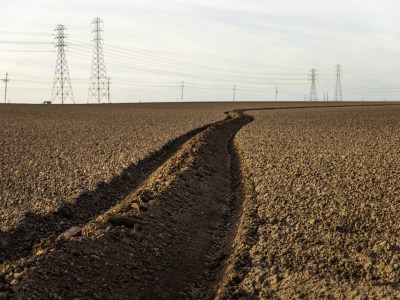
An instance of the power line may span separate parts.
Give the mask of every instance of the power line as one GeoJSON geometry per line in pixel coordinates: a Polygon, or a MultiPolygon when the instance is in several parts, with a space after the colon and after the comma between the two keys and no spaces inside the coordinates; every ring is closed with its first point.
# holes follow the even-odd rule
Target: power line
{"type": "Polygon", "coordinates": [[[0,31],[0,35],[18,35],[39,36],[52,36],[52,34],[47,32],[14,32],[0,31]]]}
{"type": "Polygon", "coordinates": [[[57,25],[55,29],[55,38],[56,42],[55,46],[58,50],[55,72],[54,79],[52,94],[52,103],[60,98],[63,105],[66,100],[71,99],[74,104],[74,99],[70,80],[65,51],[67,45],[66,36],[64,32],[67,28],[63,25],[57,25]]]}
{"type": "Polygon", "coordinates": [[[236,85],[234,85],[233,92],[233,102],[235,102],[236,90],[236,85]]]}
{"type": "Polygon", "coordinates": [[[0,41],[0,44],[29,44],[27,45],[34,44],[41,44],[50,45],[53,43],[47,42],[31,41],[32,42],[28,41],[0,41]]]}
{"type": "MultiPolygon", "coordinates": [[[[131,69],[155,74],[159,74],[171,76],[192,78],[197,79],[201,79],[205,81],[209,81],[213,82],[218,81],[226,81],[224,82],[232,81],[232,79],[236,79],[239,77],[226,76],[222,75],[222,77],[218,78],[214,75],[210,76],[210,73],[199,74],[198,70],[194,69],[180,72],[176,66],[170,71],[165,69],[161,69],[146,65],[135,64],[133,65],[125,61],[117,59],[109,59],[107,64],[126,69],[131,69]]],[[[278,83],[281,85],[300,85],[306,82],[302,79],[301,80],[305,82],[286,82],[282,81],[287,79],[277,79],[281,81],[278,82],[277,83],[275,78],[275,82],[267,83],[275,85],[278,83]]],[[[268,78],[264,79],[260,78],[256,81],[247,80],[243,82],[250,84],[254,84],[265,85],[268,78]]],[[[69,56],[76,57],[82,59],[87,59],[79,54],[77,55],[73,52],[73,54],[69,56]]]]}
{"type": "Polygon", "coordinates": [[[20,52],[27,52],[31,53],[35,52],[52,53],[56,51],[36,50],[27,50],[13,49],[15,50],[11,49],[7,49],[7,50],[0,49],[0,52],[13,52],[11,53],[20,52]]]}
{"type": "Polygon", "coordinates": [[[102,99],[109,99],[109,91],[108,78],[106,72],[105,63],[103,54],[102,43],[103,43],[102,32],[103,32],[102,27],[103,21],[99,18],[95,18],[92,23],[93,28],[92,32],[93,36],[93,53],[90,80],[87,103],[94,99],[99,103],[101,103],[102,99]]]}
{"type": "MultiPolygon", "coordinates": [[[[191,83],[195,86],[187,85],[183,87],[208,90],[232,90],[231,82],[237,82],[243,78],[245,80],[240,82],[241,89],[235,89],[242,94],[242,90],[251,93],[273,92],[272,87],[283,85],[302,85],[306,83],[306,78],[297,78],[303,74],[292,74],[277,70],[277,74],[268,74],[261,72],[256,72],[246,67],[242,70],[238,70],[234,67],[228,66],[222,62],[222,65],[206,63],[206,59],[202,61],[196,60],[194,55],[182,55],[179,59],[176,52],[173,56],[162,48],[151,47],[149,51],[145,49],[131,49],[127,43],[120,47],[118,40],[113,35],[112,40],[117,40],[117,43],[113,43],[108,46],[102,46],[108,59],[108,65],[152,73],[170,76],[179,76],[183,79],[194,78],[198,81],[204,83],[211,83],[206,87],[199,84],[191,83]],[[257,84],[261,89],[261,85],[272,85],[270,91],[258,89],[257,84]],[[223,84],[227,87],[219,88],[215,88],[210,85],[217,82],[223,84]]],[[[398,94],[399,88],[381,88],[368,86],[361,86],[361,80],[356,80],[352,83],[350,78],[350,83],[351,91],[358,90],[367,96],[377,94],[388,95],[393,95],[398,94]]],[[[78,57],[81,59],[88,59],[84,53],[88,48],[83,39],[80,44],[68,43],[72,51],[72,57],[78,57]]],[[[318,74],[318,79],[319,89],[326,90],[331,89],[335,81],[335,77],[328,74],[318,74]]],[[[341,77],[342,71],[340,66],[336,73],[336,84],[335,90],[338,100],[343,97],[341,88],[341,77]]],[[[29,32],[23,33],[5,33],[0,31],[5,36],[11,35],[6,42],[18,42],[31,44],[31,41],[14,41],[21,36],[30,34],[29,32]]],[[[130,81],[113,77],[113,84],[129,86],[130,81]]],[[[275,89],[275,100],[280,96],[286,97],[286,91],[280,91],[275,89]]],[[[34,81],[15,79],[13,74],[13,82],[21,82],[44,83],[44,81],[34,81]]],[[[32,38],[40,38],[41,34],[37,33],[36,36],[32,32],[32,38]]],[[[211,58],[211,56],[199,52],[199,54],[206,58],[211,58]]],[[[109,94],[108,76],[106,80],[107,93],[109,94]]],[[[157,83],[162,84],[165,79],[159,79],[157,83]]],[[[328,100],[328,94],[324,94],[324,99],[328,100]]],[[[86,82],[78,83],[75,84],[88,84],[86,82]]],[[[74,84],[76,80],[82,80],[73,78],[74,84]]],[[[69,55],[70,51],[64,50],[69,55]]],[[[155,39],[153,44],[157,46],[155,39]]],[[[27,51],[37,52],[33,50],[25,50],[27,51]]],[[[78,36],[77,40],[82,39],[78,36]]],[[[295,91],[294,87],[290,90],[295,91]]],[[[298,73],[297,70],[292,73],[298,73]]],[[[106,96],[108,101],[109,95],[106,96]]],[[[183,101],[183,95],[181,97],[183,101]]]]}
{"type": "MultiPolygon", "coordinates": [[[[182,76],[196,78],[207,78],[209,80],[216,81],[211,77],[220,76],[226,78],[237,79],[236,72],[243,76],[244,73],[255,74],[254,72],[249,72],[242,70],[236,70],[220,68],[213,66],[188,62],[178,59],[171,59],[168,57],[138,52],[138,50],[118,47],[114,45],[105,47],[105,51],[111,54],[113,58],[109,60],[109,64],[126,68],[131,66],[132,69],[161,74],[176,76],[182,76]],[[132,59],[135,63],[133,65],[124,58],[132,59]],[[153,68],[150,64],[157,64],[157,68],[153,68]],[[199,70],[205,72],[205,75],[199,74],[199,70]],[[160,69],[159,66],[165,66],[166,68],[160,69]],[[215,72],[223,72],[220,74],[215,75],[215,72]],[[151,63],[140,64],[144,61],[151,63]],[[210,72],[214,73],[213,76],[209,76],[210,72]],[[167,68],[172,71],[166,70],[167,68]]],[[[276,85],[277,82],[287,81],[282,84],[303,84],[303,82],[295,82],[298,81],[304,81],[304,78],[296,78],[297,76],[301,76],[303,74],[268,74],[257,72],[256,73],[259,76],[251,78],[260,82],[252,82],[258,84],[265,84],[266,81],[272,81],[270,84],[276,85]]],[[[84,57],[86,55],[82,55],[87,48],[88,47],[80,44],[73,44],[79,49],[74,49],[73,54],[84,57]]],[[[250,76],[246,76],[248,79],[250,76]]]]}
{"type": "MultiPolygon", "coordinates": [[[[209,65],[202,63],[198,63],[170,57],[164,55],[152,54],[151,51],[134,49],[118,46],[114,42],[112,45],[104,46],[106,52],[116,56],[121,59],[122,57],[129,58],[142,62],[144,60],[154,63],[156,63],[158,67],[160,64],[172,66],[175,70],[178,64],[181,68],[186,67],[198,70],[202,69],[206,71],[210,71],[234,74],[240,74],[247,73],[254,78],[263,80],[270,79],[269,77],[273,76],[272,80],[278,80],[283,78],[286,80],[304,80],[303,78],[304,74],[292,74],[288,73],[284,74],[268,74],[260,72],[248,71],[226,68],[217,67],[214,65],[209,65]],[[289,78],[294,76],[298,78],[289,78]]],[[[71,48],[76,47],[86,49],[89,47],[82,44],[82,41],[78,41],[72,44],[71,48]]]]}

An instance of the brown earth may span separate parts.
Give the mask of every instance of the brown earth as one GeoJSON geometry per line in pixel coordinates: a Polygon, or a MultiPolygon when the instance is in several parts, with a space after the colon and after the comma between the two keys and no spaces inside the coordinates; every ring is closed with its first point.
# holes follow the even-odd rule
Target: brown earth
{"type": "Polygon", "coordinates": [[[400,163],[400,106],[393,107],[293,109],[251,112],[255,121],[241,130],[234,139],[242,164],[245,197],[242,217],[235,243],[235,253],[229,258],[228,267],[218,295],[222,299],[291,299],[304,298],[345,299],[398,299],[400,295],[400,190],[399,185],[400,163]]]}
{"type": "MultiPolygon", "coordinates": [[[[224,112],[244,105],[239,103],[184,103],[174,104],[161,104],[119,105],[106,106],[84,105],[71,106],[13,105],[0,105],[0,248],[0,262],[12,258],[17,258],[30,253],[34,243],[51,234],[58,234],[72,226],[81,226],[107,209],[118,203],[152,172],[178,150],[181,145],[209,124],[221,120],[225,117],[224,112]]],[[[249,107],[262,107],[266,103],[245,103],[249,107]]],[[[269,106],[279,106],[275,102],[269,106]]],[[[299,105],[294,102],[286,105],[299,105]]]]}
{"type": "Polygon", "coordinates": [[[195,129],[220,120],[224,118],[223,110],[209,109],[205,107],[175,107],[171,105],[116,105],[111,107],[78,105],[74,106],[2,105],[0,111],[0,159],[1,169],[0,190],[0,203],[1,231],[8,231],[20,223],[27,213],[40,214],[48,214],[55,211],[62,203],[73,202],[84,192],[95,189],[103,183],[111,181],[113,177],[120,175],[122,171],[146,159],[170,141],[195,129]]]}
{"type": "Polygon", "coordinates": [[[7,285],[11,290],[15,299],[40,299],[49,297],[55,299],[66,299],[79,298],[90,299],[185,298],[211,298],[216,291],[209,288],[220,274],[223,259],[230,254],[229,241],[233,234],[229,229],[236,204],[232,202],[231,179],[231,160],[228,148],[228,143],[236,132],[251,119],[235,116],[208,128],[190,140],[164,164],[153,173],[133,192],[115,206],[82,228],[73,228],[62,235],[47,238],[34,247],[34,253],[28,260],[22,259],[16,262],[3,264],[0,271],[6,275],[7,285]]]}
{"type": "Polygon", "coordinates": [[[398,251],[395,214],[399,207],[393,203],[390,210],[376,199],[380,193],[396,199],[396,194],[382,192],[382,184],[371,190],[366,188],[373,178],[368,168],[383,163],[391,173],[374,172],[395,192],[397,171],[394,157],[396,140],[389,128],[397,126],[398,107],[358,107],[360,103],[235,103],[201,104],[182,104],[48,107],[7,106],[1,123],[12,124],[1,132],[0,149],[9,156],[1,156],[2,231],[0,235],[0,299],[70,299],[235,298],[352,297],[356,295],[393,296],[398,288],[396,262],[398,251]],[[246,108],[256,121],[241,130],[234,143],[229,142],[237,131],[252,120],[240,113],[231,113],[229,118],[223,121],[224,111],[246,108]],[[357,215],[364,200],[367,212],[375,212],[377,228],[372,228],[367,217],[357,215]],[[354,261],[353,250],[360,254],[361,268],[365,257],[368,268],[364,272],[354,261]],[[364,230],[362,248],[358,244],[357,226],[364,230]],[[368,166],[357,175],[346,174],[364,164],[368,166]],[[34,168],[30,168],[30,161],[46,175],[45,180],[34,168]],[[58,155],[49,156],[53,148],[62,154],[62,166],[58,155]],[[76,170],[87,170],[84,177],[76,177],[76,170]],[[41,201],[37,195],[46,195],[49,201],[41,201]],[[385,236],[382,241],[374,239],[375,234],[385,236]],[[383,255],[375,249],[382,242],[383,255]],[[25,143],[33,148],[27,152],[23,151],[25,143]],[[348,108],[332,108],[338,105],[353,105],[348,108]],[[372,153],[381,155],[377,163],[372,153]],[[36,130],[47,123],[43,131],[36,130]],[[329,214],[328,226],[324,223],[329,214]]]}
{"type": "Polygon", "coordinates": [[[35,105],[19,106],[2,106],[0,122],[0,161],[1,165],[0,188],[0,217],[1,221],[0,242],[0,262],[30,254],[33,244],[42,238],[54,234],[58,234],[72,226],[81,226],[120,201],[179,148],[187,140],[203,129],[205,125],[224,119],[223,110],[194,105],[190,106],[154,105],[116,105],[109,108],[105,106],[39,106],[35,105]]]}

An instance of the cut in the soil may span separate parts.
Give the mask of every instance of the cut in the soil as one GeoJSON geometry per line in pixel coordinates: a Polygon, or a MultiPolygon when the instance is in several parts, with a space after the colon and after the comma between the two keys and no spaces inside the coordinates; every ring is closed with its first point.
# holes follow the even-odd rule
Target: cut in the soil
{"type": "Polygon", "coordinates": [[[225,121],[212,125],[188,141],[168,160],[140,184],[138,188],[116,205],[83,227],[72,228],[59,236],[51,236],[36,244],[31,257],[3,264],[1,271],[6,283],[2,286],[12,298],[19,299],[51,298],[56,299],[73,298],[94,299],[207,298],[212,298],[216,292],[215,284],[223,272],[225,259],[230,255],[230,239],[234,236],[232,222],[237,204],[232,201],[232,184],[231,180],[232,158],[228,146],[232,138],[241,127],[250,122],[251,118],[232,113],[225,121]]]}

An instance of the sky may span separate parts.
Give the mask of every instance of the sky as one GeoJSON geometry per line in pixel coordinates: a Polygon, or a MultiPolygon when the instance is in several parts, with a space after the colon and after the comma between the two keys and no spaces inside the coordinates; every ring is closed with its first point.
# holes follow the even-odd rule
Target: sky
{"type": "MultiPolygon", "coordinates": [[[[400,100],[400,32],[400,1],[383,0],[202,0],[39,0],[0,0],[0,79],[9,78],[7,99],[12,103],[40,103],[51,100],[57,54],[54,44],[54,28],[60,24],[65,25],[68,45],[66,55],[75,103],[87,103],[93,51],[91,22],[97,17],[103,20],[103,51],[107,75],[110,79],[110,102],[128,102],[181,101],[182,85],[184,81],[183,101],[234,101],[257,101],[301,101],[309,98],[311,84],[310,69],[317,69],[316,86],[318,100],[334,100],[336,81],[336,65],[341,64],[341,82],[344,100],[400,100]]],[[[0,103],[4,101],[5,81],[0,81],[0,103]]],[[[59,98],[53,103],[61,103],[59,98]]]]}

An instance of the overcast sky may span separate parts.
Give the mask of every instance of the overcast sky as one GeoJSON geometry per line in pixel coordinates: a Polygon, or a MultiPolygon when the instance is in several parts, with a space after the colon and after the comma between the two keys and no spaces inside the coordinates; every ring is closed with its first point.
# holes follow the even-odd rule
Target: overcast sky
{"type": "MultiPolygon", "coordinates": [[[[181,82],[185,82],[184,101],[232,101],[234,84],[236,87],[236,101],[275,100],[275,89],[279,88],[278,99],[283,100],[304,100],[310,93],[309,71],[313,68],[317,69],[317,93],[320,101],[328,93],[331,101],[335,88],[335,65],[341,64],[343,69],[342,80],[344,100],[400,100],[400,20],[399,16],[400,2],[392,0],[336,0],[124,0],[57,0],[16,0],[10,1],[0,0],[0,79],[9,73],[9,97],[12,103],[39,103],[45,100],[50,100],[57,54],[54,48],[53,30],[58,23],[68,27],[68,46],[67,59],[75,102],[86,103],[88,94],[92,49],[90,25],[94,17],[100,17],[104,22],[104,56],[108,75],[111,79],[111,102],[164,101],[175,101],[181,98],[181,82]]],[[[0,90],[4,91],[4,82],[0,82],[0,90]]],[[[0,101],[5,100],[0,92],[0,101]]]]}

